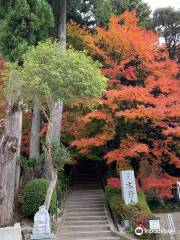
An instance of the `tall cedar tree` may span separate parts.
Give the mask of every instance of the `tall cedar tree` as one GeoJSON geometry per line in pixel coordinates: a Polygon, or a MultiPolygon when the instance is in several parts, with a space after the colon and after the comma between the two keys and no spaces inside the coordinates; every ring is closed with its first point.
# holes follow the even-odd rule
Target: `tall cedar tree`
{"type": "Polygon", "coordinates": [[[50,30],[54,27],[54,19],[52,10],[50,5],[44,0],[17,0],[15,1],[7,1],[5,6],[7,9],[3,15],[0,20],[1,25],[0,26],[0,51],[3,56],[7,59],[11,61],[16,61],[21,59],[22,54],[24,54],[28,47],[28,46],[35,45],[40,41],[48,38],[50,30]]]}
{"type": "MultiPolygon", "coordinates": [[[[149,20],[149,16],[151,12],[150,9],[149,5],[141,0],[100,0],[102,1],[96,0],[88,0],[90,1],[82,0],[67,0],[67,20],[68,22],[72,20],[73,21],[81,25],[82,26],[107,26],[110,18],[114,15],[118,15],[123,12],[127,10],[131,10],[136,9],[141,25],[144,25],[149,20]]],[[[53,7],[55,19],[56,19],[56,23],[58,23],[59,15],[59,4],[62,2],[59,0],[48,0],[49,4],[53,7]]]]}
{"type": "MultiPolygon", "coordinates": [[[[0,52],[5,58],[11,61],[16,61],[20,64],[22,64],[22,56],[29,46],[33,44],[37,44],[40,40],[47,38],[51,27],[53,27],[53,16],[51,8],[45,0],[19,0],[15,1],[1,1],[6,10],[1,12],[0,21],[0,52]]],[[[9,77],[12,83],[11,88],[12,92],[6,95],[5,125],[1,140],[0,149],[0,191],[1,189],[0,198],[0,208],[2,209],[0,213],[0,224],[7,224],[11,222],[14,212],[14,201],[17,197],[19,187],[20,167],[21,131],[22,133],[22,112],[21,107],[22,107],[20,87],[15,79],[14,72],[14,68],[9,77]],[[11,173],[11,178],[8,177],[11,173]]]]}

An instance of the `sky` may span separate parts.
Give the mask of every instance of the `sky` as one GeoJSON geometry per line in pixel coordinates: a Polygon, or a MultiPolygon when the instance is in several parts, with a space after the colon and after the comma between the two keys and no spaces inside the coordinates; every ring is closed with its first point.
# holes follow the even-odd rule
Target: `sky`
{"type": "Polygon", "coordinates": [[[170,6],[175,8],[176,9],[180,9],[180,0],[144,0],[144,2],[147,2],[150,6],[153,11],[157,8],[161,7],[165,7],[170,6]]]}

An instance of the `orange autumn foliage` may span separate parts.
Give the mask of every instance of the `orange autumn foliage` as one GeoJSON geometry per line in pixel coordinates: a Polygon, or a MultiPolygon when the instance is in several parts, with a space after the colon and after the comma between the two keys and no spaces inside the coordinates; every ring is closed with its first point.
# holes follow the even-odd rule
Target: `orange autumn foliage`
{"type": "Polygon", "coordinates": [[[143,180],[142,188],[145,192],[146,191],[151,188],[154,188],[156,193],[161,197],[163,198],[164,197],[171,198],[173,197],[172,192],[172,185],[174,189],[176,185],[176,184],[179,179],[180,178],[173,177],[166,174],[163,176],[159,176],[159,180],[157,177],[153,176],[148,177],[143,180]]]}
{"type": "Polygon", "coordinates": [[[46,136],[46,135],[48,128],[48,123],[44,123],[40,131],[39,135],[40,139],[46,136]]]}
{"type": "MultiPolygon", "coordinates": [[[[103,65],[102,72],[105,76],[109,78],[108,90],[102,99],[99,101],[98,110],[90,112],[82,120],[83,123],[82,138],[80,132],[72,143],[81,153],[95,152],[94,147],[101,148],[101,157],[105,157],[110,164],[112,161],[123,162],[137,160],[140,162],[150,160],[153,171],[154,180],[155,179],[168,168],[180,169],[180,160],[175,146],[178,144],[179,130],[178,123],[180,115],[180,85],[177,76],[179,69],[179,65],[174,61],[170,60],[165,49],[158,44],[158,36],[152,32],[139,27],[135,12],[125,12],[124,14],[111,18],[108,29],[98,28],[96,34],[89,34],[84,32],[81,37],[86,44],[86,48],[95,59],[101,61],[103,65]],[[85,135],[85,128],[88,129],[85,135]]],[[[175,179],[168,173],[163,175],[164,179],[175,179]]],[[[142,171],[146,171],[140,166],[137,173],[142,176],[142,171]]],[[[167,185],[170,189],[174,182],[168,180],[167,185]]],[[[163,186],[159,184],[159,191],[163,191],[163,186]]],[[[164,196],[170,195],[168,190],[164,196]]],[[[150,189],[152,184],[148,184],[150,189]]],[[[147,175],[152,173],[146,173],[147,175]]]]}
{"type": "Polygon", "coordinates": [[[121,185],[120,179],[118,178],[114,178],[110,177],[112,178],[107,179],[107,183],[108,185],[118,189],[120,189],[121,185]]]}
{"type": "Polygon", "coordinates": [[[22,133],[22,139],[21,152],[26,155],[28,155],[30,150],[30,129],[28,128],[26,129],[24,129],[22,133]]]}
{"type": "MultiPolygon", "coordinates": [[[[141,61],[142,64],[149,63],[154,60],[154,55],[156,55],[157,50],[157,46],[158,36],[153,33],[154,32],[147,31],[142,28],[138,27],[138,20],[135,12],[126,12],[120,16],[112,17],[110,21],[108,30],[100,28],[96,31],[99,33],[95,36],[85,36],[84,38],[88,46],[91,50],[93,55],[100,55],[106,65],[111,65],[111,68],[107,69],[107,74],[109,70],[109,74],[111,78],[112,69],[116,71],[116,67],[124,69],[127,69],[126,64],[133,61],[141,61]]],[[[119,71],[116,72],[119,73],[119,71]]]]}
{"type": "Polygon", "coordinates": [[[147,145],[146,144],[138,143],[132,138],[127,138],[122,140],[120,145],[119,148],[114,150],[110,151],[104,156],[108,163],[112,163],[111,162],[116,160],[117,161],[123,161],[123,159],[130,157],[135,157],[142,153],[148,153],[149,151],[149,149],[147,145]]]}
{"type": "MultiPolygon", "coordinates": [[[[84,149],[88,150],[88,148],[94,146],[98,147],[104,145],[106,141],[98,137],[93,137],[89,138],[77,140],[75,140],[70,144],[73,146],[75,146],[80,149],[84,149]]],[[[80,151],[84,152],[83,150],[80,151]]]]}
{"type": "Polygon", "coordinates": [[[88,32],[86,28],[81,26],[76,23],[72,21],[71,20],[68,24],[67,22],[67,43],[69,46],[73,46],[75,49],[80,50],[84,50],[82,49],[86,48],[85,42],[83,38],[84,36],[88,34],[88,32]]]}
{"type": "Polygon", "coordinates": [[[178,137],[180,137],[180,127],[178,126],[174,128],[168,128],[162,132],[166,135],[174,135],[178,137]]]}
{"type": "MultiPolygon", "coordinates": [[[[118,189],[122,188],[121,187],[121,183],[120,178],[116,178],[112,177],[107,179],[107,183],[108,185],[118,189]]],[[[138,182],[136,180],[136,188],[139,193],[140,189],[138,182]]]]}

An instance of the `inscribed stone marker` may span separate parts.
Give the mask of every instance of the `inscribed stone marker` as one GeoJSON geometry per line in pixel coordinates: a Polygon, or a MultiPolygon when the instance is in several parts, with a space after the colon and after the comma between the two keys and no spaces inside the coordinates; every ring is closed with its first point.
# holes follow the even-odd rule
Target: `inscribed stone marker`
{"type": "Polygon", "coordinates": [[[136,185],[134,173],[134,170],[125,170],[120,172],[121,185],[122,191],[122,196],[124,200],[126,205],[130,204],[133,205],[137,203],[138,201],[137,193],[136,189],[136,185]]]}

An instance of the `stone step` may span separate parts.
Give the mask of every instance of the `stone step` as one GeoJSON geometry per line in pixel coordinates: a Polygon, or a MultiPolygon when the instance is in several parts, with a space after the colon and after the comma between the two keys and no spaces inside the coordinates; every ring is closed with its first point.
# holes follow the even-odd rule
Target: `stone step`
{"type": "Polygon", "coordinates": [[[90,170],[86,173],[82,171],[84,170],[79,169],[79,171],[77,172],[72,173],[72,177],[74,178],[78,176],[86,177],[87,176],[91,176],[98,177],[97,173],[95,173],[97,172],[93,170],[95,169],[88,169],[90,170]]]}
{"type": "Polygon", "coordinates": [[[79,182],[74,183],[72,180],[71,185],[72,186],[76,186],[87,185],[85,186],[92,185],[100,185],[101,187],[101,183],[99,181],[91,182],[93,181],[84,182],[83,178],[82,180],[77,181],[79,182]]]}
{"type": "Polygon", "coordinates": [[[104,192],[103,191],[99,189],[94,189],[96,190],[78,190],[80,191],[76,190],[73,190],[71,193],[71,195],[74,195],[85,194],[83,195],[88,194],[93,194],[91,195],[100,194],[104,194],[104,192]]]}
{"type": "Polygon", "coordinates": [[[109,225],[109,222],[107,220],[103,220],[99,221],[93,220],[89,221],[91,220],[79,221],[81,220],[77,221],[77,220],[75,221],[68,221],[64,222],[63,226],[86,226],[97,225],[95,226],[100,225],[109,225]]]}
{"type": "Polygon", "coordinates": [[[100,207],[86,208],[68,208],[67,213],[75,212],[80,213],[87,212],[85,213],[90,212],[92,212],[90,211],[95,212],[105,212],[105,207],[103,206],[104,207],[100,207]]]}
{"type": "Polygon", "coordinates": [[[86,187],[93,185],[93,186],[96,185],[100,186],[102,185],[98,182],[90,182],[92,181],[87,182],[83,182],[83,180],[80,180],[78,183],[74,183],[72,182],[71,186],[88,186],[86,187]]]}
{"type": "Polygon", "coordinates": [[[79,168],[75,169],[75,170],[72,174],[73,176],[80,175],[78,174],[83,175],[91,175],[89,174],[97,175],[96,169],[95,168],[91,168],[91,166],[87,166],[87,168],[79,168]]]}
{"type": "Polygon", "coordinates": [[[91,198],[68,198],[67,203],[81,203],[85,205],[89,203],[98,203],[96,204],[100,203],[104,203],[104,199],[100,198],[99,199],[91,198]]]}
{"type": "Polygon", "coordinates": [[[89,185],[83,184],[85,185],[80,184],[82,185],[72,185],[71,189],[74,190],[81,190],[82,191],[88,189],[94,190],[98,190],[102,188],[100,185],[91,185],[93,184],[89,185]]]}
{"type": "MultiPolygon", "coordinates": [[[[75,190],[86,190],[87,188],[85,187],[73,187],[70,189],[75,190]]],[[[89,189],[94,190],[98,190],[102,188],[103,187],[98,186],[100,187],[88,187],[88,190],[89,189]]]]}
{"type": "MultiPolygon", "coordinates": [[[[98,180],[94,181],[89,179],[90,180],[84,179],[80,179],[75,183],[79,185],[80,184],[96,184],[100,185],[101,184],[98,180]]],[[[72,183],[73,185],[74,181],[73,179],[71,183],[72,183]]]]}
{"type": "Polygon", "coordinates": [[[86,178],[81,177],[77,177],[73,179],[72,178],[72,183],[77,182],[81,182],[82,184],[82,180],[84,182],[90,182],[95,183],[93,182],[100,183],[99,179],[96,178],[92,176],[93,177],[84,177],[86,178]]]}
{"type": "Polygon", "coordinates": [[[84,180],[82,181],[86,180],[99,182],[99,178],[97,176],[93,175],[85,175],[87,176],[77,175],[79,176],[75,176],[72,178],[72,182],[76,181],[77,180],[84,180]]]}
{"type": "Polygon", "coordinates": [[[104,203],[88,203],[84,204],[80,203],[68,203],[67,205],[66,203],[67,209],[73,209],[84,208],[82,209],[89,208],[104,208],[104,203]]]}
{"type": "Polygon", "coordinates": [[[71,187],[73,190],[74,186],[76,189],[79,188],[91,189],[92,188],[101,189],[102,188],[100,184],[93,183],[95,184],[91,183],[84,183],[74,184],[72,183],[71,187]]]}
{"type": "Polygon", "coordinates": [[[92,208],[97,209],[101,209],[105,207],[105,203],[103,201],[91,202],[93,201],[82,202],[84,201],[76,202],[71,202],[73,201],[66,203],[66,206],[68,206],[68,210],[72,208],[73,209],[94,209],[92,208]]]}
{"type": "Polygon", "coordinates": [[[75,181],[76,183],[77,184],[99,184],[100,186],[100,181],[96,180],[97,181],[94,181],[90,179],[78,179],[76,180],[72,180],[71,184],[72,182],[72,185],[75,181]]]}
{"type": "Polygon", "coordinates": [[[86,195],[86,194],[93,195],[97,195],[95,194],[99,195],[103,195],[105,194],[101,191],[97,189],[98,190],[92,190],[88,192],[88,191],[83,190],[77,191],[73,190],[71,194],[72,195],[77,195],[81,194],[86,195]]]}
{"type": "Polygon", "coordinates": [[[75,216],[71,217],[73,216],[70,217],[67,217],[64,219],[66,223],[66,221],[92,221],[94,220],[97,221],[107,220],[107,216],[89,216],[85,215],[87,216],[80,216],[82,217],[75,216]]]}
{"type": "Polygon", "coordinates": [[[99,193],[100,194],[72,194],[72,195],[68,197],[68,199],[75,198],[76,199],[81,198],[79,199],[86,198],[91,198],[96,199],[97,198],[104,199],[105,198],[103,194],[99,193]]]}
{"type": "Polygon", "coordinates": [[[74,196],[72,196],[68,198],[68,202],[71,201],[102,201],[105,199],[101,196],[98,197],[94,196],[78,196],[80,197],[74,196]]]}
{"type": "Polygon", "coordinates": [[[92,178],[88,177],[90,178],[76,178],[72,180],[72,183],[82,183],[83,180],[83,183],[97,183],[100,181],[98,179],[92,178]]]}
{"type": "Polygon", "coordinates": [[[80,200],[76,199],[74,200],[68,199],[67,202],[68,205],[81,205],[82,203],[83,207],[89,204],[92,205],[96,204],[99,205],[104,205],[104,199],[96,200],[92,199],[88,199],[84,200],[85,199],[78,199],[80,200]]]}
{"type": "Polygon", "coordinates": [[[84,176],[82,177],[87,176],[89,176],[94,175],[92,176],[97,176],[97,174],[95,170],[90,168],[88,171],[89,172],[84,172],[79,169],[79,172],[76,172],[72,174],[73,177],[80,176],[84,176]]]}
{"type": "MultiPolygon", "coordinates": [[[[109,236],[105,237],[105,235],[102,239],[102,237],[89,237],[91,238],[88,237],[78,238],[78,240],[120,240],[120,237],[109,236]]],[[[70,239],[66,238],[66,240],[73,240],[72,238],[68,238],[70,239]]],[[[61,238],[57,240],[65,240],[63,237],[63,239],[61,238]]]]}
{"type": "Polygon", "coordinates": [[[92,175],[97,176],[97,174],[95,170],[96,169],[89,168],[88,171],[84,169],[78,169],[78,171],[73,172],[72,175],[74,177],[81,175],[82,176],[87,176],[92,175]]]}
{"type": "Polygon", "coordinates": [[[85,193],[83,194],[92,193],[104,193],[102,189],[98,190],[87,190],[89,189],[83,191],[79,190],[81,191],[76,190],[78,191],[75,190],[71,192],[71,194],[78,193],[76,194],[85,193]]]}
{"type": "Polygon", "coordinates": [[[83,166],[81,165],[76,166],[72,175],[72,180],[71,191],[65,205],[65,210],[63,215],[62,224],[59,229],[59,240],[118,240],[119,238],[112,236],[109,225],[109,221],[105,207],[105,198],[101,183],[98,177],[96,172],[94,163],[88,161],[84,161],[83,166]]]}
{"type": "Polygon", "coordinates": [[[96,174],[92,173],[90,174],[85,174],[87,175],[79,174],[73,176],[72,174],[72,180],[79,179],[89,179],[93,180],[94,179],[98,181],[99,181],[99,178],[96,174]]]}
{"type": "Polygon", "coordinates": [[[88,204],[95,204],[99,205],[97,204],[101,205],[99,204],[104,204],[104,199],[97,200],[93,199],[84,199],[86,200],[82,199],[77,200],[79,199],[77,199],[73,200],[75,199],[71,200],[73,199],[68,199],[67,202],[67,204],[74,205],[79,205],[77,204],[81,205],[81,203],[84,207],[85,206],[88,204]]]}
{"type": "Polygon", "coordinates": [[[72,191],[74,188],[82,190],[88,190],[86,189],[91,190],[101,190],[102,188],[101,184],[94,184],[90,183],[92,184],[86,184],[81,183],[77,184],[72,184],[71,187],[72,191]],[[82,188],[84,189],[79,189],[82,188]]]}
{"type": "Polygon", "coordinates": [[[78,195],[72,196],[70,196],[66,199],[68,200],[73,198],[74,199],[88,199],[86,198],[93,199],[103,199],[104,201],[105,197],[101,195],[97,196],[99,195],[95,196],[96,195],[90,195],[86,194],[88,195],[82,195],[82,197],[80,193],[78,197],[78,195]]]}
{"type": "Polygon", "coordinates": [[[86,231],[84,232],[80,231],[78,232],[74,232],[62,233],[62,238],[65,240],[70,239],[74,240],[75,239],[85,238],[98,237],[104,238],[105,237],[112,236],[110,231],[86,231]]]}
{"type": "Polygon", "coordinates": [[[103,199],[104,201],[105,197],[101,195],[98,196],[94,195],[90,195],[86,194],[88,195],[81,195],[83,196],[79,195],[80,196],[76,195],[74,196],[70,196],[66,199],[70,200],[68,199],[94,199],[92,200],[96,199],[99,200],[103,199]]]}
{"type": "Polygon", "coordinates": [[[104,231],[109,230],[109,226],[107,225],[88,225],[86,226],[64,226],[62,232],[62,233],[71,232],[84,232],[89,231],[87,232],[92,231],[104,231]]]}
{"type": "Polygon", "coordinates": [[[71,213],[67,212],[66,211],[65,217],[79,217],[90,216],[88,217],[92,216],[94,217],[95,216],[96,217],[101,216],[105,216],[106,213],[104,211],[102,212],[69,212],[71,213]]]}
{"type": "Polygon", "coordinates": [[[102,199],[97,199],[99,200],[93,199],[78,199],[80,200],[76,199],[68,199],[67,204],[70,205],[77,205],[75,206],[80,205],[81,207],[81,204],[83,208],[87,206],[87,204],[94,205],[98,205],[96,206],[103,205],[104,205],[104,200],[102,199]]]}
{"type": "Polygon", "coordinates": [[[82,206],[83,207],[93,205],[98,205],[96,206],[104,205],[104,202],[99,200],[100,201],[95,200],[97,201],[89,200],[88,202],[88,199],[85,203],[85,201],[80,201],[76,200],[78,201],[71,201],[73,200],[69,201],[65,204],[69,206],[70,206],[74,205],[72,206],[82,206]]]}

